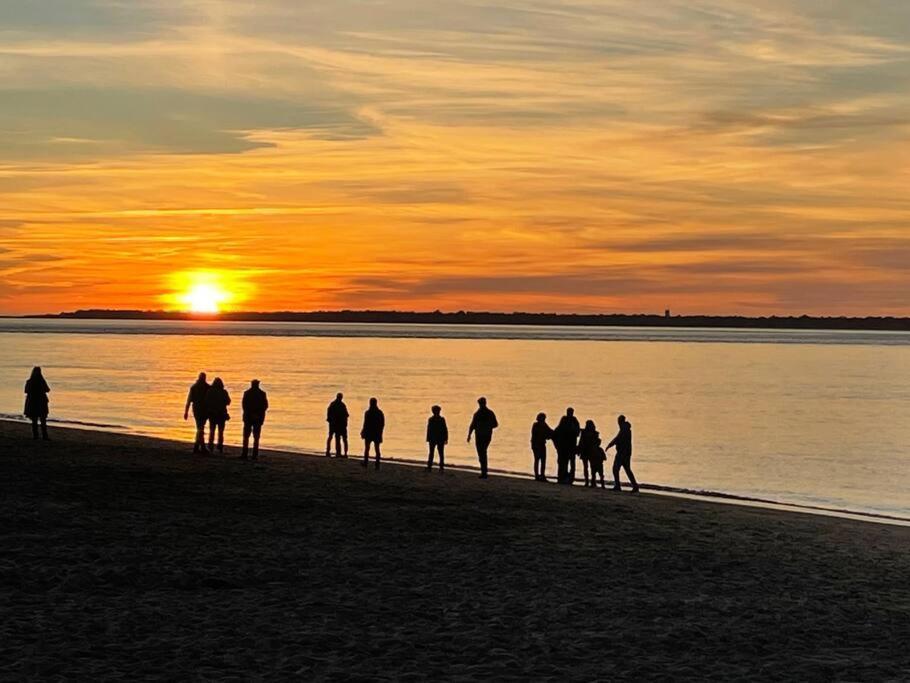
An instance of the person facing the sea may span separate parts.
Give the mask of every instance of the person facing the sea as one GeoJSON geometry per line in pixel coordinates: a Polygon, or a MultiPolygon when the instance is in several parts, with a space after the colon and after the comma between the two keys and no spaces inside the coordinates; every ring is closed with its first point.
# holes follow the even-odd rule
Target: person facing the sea
{"type": "Polygon", "coordinates": [[[565,414],[561,419],[554,432],[554,441],[557,452],[558,466],[557,481],[561,484],[571,485],[574,481],[575,459],[578,438],[580,431],[580,425],[572,407],[568,407],[565,414]]]}
{"type": "Polygon", "coordinates": [[[546,441],[552,439],[554,432],[546,422],[546,414],[542,412],[537,415],[536,422],[532,425],[530,443],[532,452],[534,459],[534,477],[536,481],[546,482],[546,466],[547,450],[546,441]]]}
{"type": "Polygon", "coordinates": [[[633,494],[640,490],[631,468],[632,446],[632,431],[631,424],[626,419],[624,415],[620,415],[617,419],[619,430],[617,434],[606,447],[606,451],[615,445],[616,451],[612,469],[614,482],[613,491],[620,491],[621,487],[619,478],[620,469],[624,469],[631,485],[633,494]]]}
{"type": "Polygon", "coordinates": [[[494,412],[487,407],[487,399],[481,396],[478,400],[478,409],[474,414],[469,429],[467,440],[470,444],[473,433],[481,471],[480,478],[484,479],[488,478],[488,449],[492,439],[493,432],[499,425],[494,412]]]}
{"type": "Polygon", "coordinates": [[[440,473],[444,473],[444,455],[445,447],[448,441],[448,430],[445,418],[441,416],[441,407],[435,404],[431,409],[432,414],[428,421],[426,433],[426,440],[429,448],[427,466],[427,471],[432,471],[434,456],[434,451],[438,451],[439,459],[439,469],[440,473]]]}
{"type": "Polygon", "coordinates": [[[369,401],[369,407],[365,413],[361,433],[361,437],[364,441],[364,450],[363,467],[367,467],[369,462],[370,445],[373,444],[375,452],[375,469],[379,471],[381,458],[381,449],[380,444],[382,443],[385,424],[384,412],[378,406],[378,398],[371,398],[369,401]]]}
{"type": "Polygon", "coordinates": [[[584,474],[584,487],[595,487],[594,474],[592,469],[589,479],[589,465],[597,456],[597,451],[601,445],[601,440],[595,424],[592,420],[587,420],[584,429],[581,431],[577,449],[578,454],[583,464],[584,474]]]}
{"type": "Polygon", "coordinates": [[[335,400],[330,403],[327,409],[328,434],[325,453],[326,457],[330,457],[330,453],[331,443],[334,436],[335,446],[335,458],[348,457],[348,430],[349,412],[343,400],[343,395],[340,391],[336,396],[335,400]],[[344,446],[343,453],[341,449],[342,441],[344,446]]]}
{"type": "Polygon", "coordinates": [[[245,391],[242,401],[243,417],[243,443],[241,459],[246,460],[248,456],[250,436],[253,436],[252,460],[257,460],[260,442],[261,432],[269,405],[267,394],[260,387],[259,379],[252,379],[250,388],[245,391]]]}
{"type": "Polygon", "coordinates": [[[39,421],[41,429],[41,436],[45,441],[49,440],[47,425],[47,420],[49,412],[49,400],[48,395],[50,389],[43,375],[40,367],[35,366],[24,386],[25,401],[24,408],[24,415],[31,420],[33,439],[38,441],[39,435],[39,421]]]}
{"type": "Polygon", "coordinates": [[[193,449],[193,454],[205,451],[205,429],[207,418],[205,403],[205,399],[210,386],[207,382],[207,377],[205,372],[200,372],[196,381],[189,390],[185,406],[184,415],[184,421],[188,420],[191,406],[196,426],[196,434],[193,449]]]}
{"type": "Polygon", "coordinates": [[[231,403],[231,398],[220,377],[215,377],[205,397],[205,406],[209,427],[208,451],[214,454],[215,444],[215,434],[217,429],[217,448],[220,454],[224,452],[224,434],[226,423],[230,418],[227,408],[231,403]]]}

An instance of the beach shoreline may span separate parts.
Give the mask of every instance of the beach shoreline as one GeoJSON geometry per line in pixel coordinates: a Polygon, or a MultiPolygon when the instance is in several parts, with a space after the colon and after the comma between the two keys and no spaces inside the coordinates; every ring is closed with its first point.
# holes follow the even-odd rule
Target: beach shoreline
{"type": "Polygon", "coordinates": [[[723,680],[895,680],[909,676],[910,528],[655,495],[609,495],[506,477],[481,481],[468,470],[432,474],[387,462],[378,473],[356,461],[266,453],[261,464],[228,457],[190,455],[189,444],[101,432],[54,429],[51,442],[33,442],[27,424],[0,422],[0,531],[6,551],[0,565],[0,602],[6,606],[0,678],[370,678],[589,680],[643,678],[723,680]]]}
{"type": "MultiPolygon", "coordinates": [[[[760,508],[800,514],[812,514],[875,523],[910,527],[910,518],[901,515],[780,501],[715,490],[687,488],[664,484],[647,483],[639,481],[641,490],[649,494],[728,505],[760,508]]],[[[49,423],[53,429],[59,429],[116,435],[161,442],[179,450],[185,446],[184,442],[178,440],[121,428],[116,425],[58,421],[51,419],[49,423]]],[[[324,453],[311,449],[289,449],[283,448],[266,448],[262,451],[273,456],[325,458],[324,453]]],[[[383,455],[383,463],[423,469],[426,463],[426,459],[383,455]]],[[[494,476],[515,478],[533,482],[533,473],[490,467],[489,471],[494,476]]],[[[446,465],[451,472],[479,473],[479,466],[458,463],[446,465]]],[[[0,415],[0,423],[27,424],[26,418],[18,419],[10,415],[0,415]]],[[[348,459],[353,460],[361,459],[357,444],[348,459]]],[[[607,470],[607,486],[612,485],[611,473],[607,470]]],[[[547,483],[551,487],[558,485],[552,477],[547,483]]],[[[623,480],[624,491],[628,492],[629,484],[623,480]]],[[[576,482],[575,488],[580,488],[582,482],[576,482]]]]}

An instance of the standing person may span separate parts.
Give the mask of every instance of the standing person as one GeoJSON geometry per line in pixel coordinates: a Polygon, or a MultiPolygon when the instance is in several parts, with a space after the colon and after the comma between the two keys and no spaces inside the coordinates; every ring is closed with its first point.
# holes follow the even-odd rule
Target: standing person
{"type": "Polygon", "coordinates": [[[375,469],[379,470],[380,466],[381,454],[380,444],[382,443],[385,424],[384,412],[378,406],[378,399],[372,397],[369,401],[369,408],[364,414],[363,426],[361,432],[361,437],[365,443],[363,467],[368,467],[370,446],[373,443],[375,452],[375,469]]]}
{"type": "Polygon", "coordinates": [[[441,407],[435,404],[431,409],[432,415],[428,420],[426,438],[429,450],[428,452],[427,471],[431,471],[433,466],[434,454],[434,450],[438,451],[439,459],[439,469],[440,473],[444,473],[444,457],[445,447],[448,441],[448,430],[445,418],[441,416],[441,407]]]}
{"type": "Polygon", "coordinates": [[[557,450],[558,466],[557,482],[561,484],[571,485],[574,480],[574,463],[577,446],[577,442],[580,431],[580,425],[574,414],[573,407],[568,407],[565,414],[554,431],[554,442],[557,450]]]}
{"type": "Polygon", "coordinates": [[[226,423],[230,418],[227,409],[231,402],[231,398],[220,377],[215,377],[205,397],[205,406],[209,427],[208,451],[214,453],[215,445],[214,441],[216,430],[218,435],[217,447],[220,454],[224,452],[224,434],[226,423]]]}
{"type": "Polygon", "coordinates": [[[330,457],[330,450],[333,437],[335,442],[335,458],[348,457],[348,428],[349,412],[343,400],[343,395],[340,391],[336,396],[335,400],[330,403],[327,409],[328,436],[326,444],[326,457],[330,457]],[[342,456],[341,447],[343,440],[344,450],[342,456]]]}
{"type": "Polygon", "coordinates": [[[198,453],[205,450],[205,429],[207,418],[205,404],[205,399],[210,386],[207,382],[206,372],[200,372],[196,382],[190,388],[185,405],[184,420],[188,420],[191,405],[196,426],[196,433],[193,450],[193,453],[198,453]]]}
{"type": "Polygon", "coordinates": [[[493,431],[499,426],[494,412],[487,407],[487,401],[485,397],[480,397],[477,402],[479,406],[473,417],[469,430],[467,440],[470,444],[473,434],[475,438],[475,444],[481,471],[480,478],[484,479],[488,478],[488,449],[492,439],[493,431]]]}
{"type": "Polygon", "coordinates": [[[601,442],[600,436],[593,421],[587,420],[584,428],[581,432],[577,447],[577,451],[583,464],[584,472],[584,487],[595,486],[593,471],[590,475],[590,485],[589,482],[589,464],[596,456],[596,450],[600,448],[601,442]]]}
{"type": "Polygon", "coordinates": [[[632,446],[632,428],[631,423],[627,421],[624,415],[619,415],[618,420],[619,431],[612,441],[607,445],[606,450],[615,445],[616,453],[613,464],[614,491],[620,491],[621,487],[619,478],[620,469],[624,469],[631,485],[633,493],[639,493],[639,487],[631,468],[632,446]]]}
{"type": "Polygon", "coordinates": [[[242,399],[243,419],[243,445],[241,459],[246,460],[248,456],[250,435],[253,437],[252,460],[257,460],[261,435],[261,431],[269,405],[267,395],[260,387],[259,379],[252,379],[250,388],[245,391],[242,399]]]}
{"type": "Polygon", "coordinates": [[[25,400],[24,409],[24,415],[31,420],[33,439],[38,441],[39,435],[39,421],[41,429],[41,436],[45,441],[49,440],[47,425],[47,420],[49,412],[49,400],[48,395],[50,389],[43,375],[40,367],[36,366],[32,370],[31,374],[24,387],[25,400]]]}
{"type": "Polygon", "coordinates": [[[546,422],[546,414],[542,412],[537,415],[536,422],[532,425],[530,442],[532,452],[534,459],[534,476],[536,481],[546,482],[546,468],[547,448],[546,444],[547,440],[553,439],[554,432],[546,422]]]}

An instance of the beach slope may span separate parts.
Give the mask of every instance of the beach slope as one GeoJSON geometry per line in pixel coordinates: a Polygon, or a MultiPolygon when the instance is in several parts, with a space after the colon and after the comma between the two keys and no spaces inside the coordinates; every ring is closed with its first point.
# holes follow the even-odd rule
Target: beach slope
{"type": "Polygon", "coordinates": [[[910,677],[910,528],[656,496],[563,489],[518,479],[493,478],[485,483],[464,470],[441,476],[403,465],[364,470],[357,462],[271,453],[259,465],[221,457],[193,457],[184,444],[104,433],[55,429],[52,443],[32,442],[28,425],[0,422],[0,643],[0,678],[230,678],[521,679],[898,680],[910,677]]]}

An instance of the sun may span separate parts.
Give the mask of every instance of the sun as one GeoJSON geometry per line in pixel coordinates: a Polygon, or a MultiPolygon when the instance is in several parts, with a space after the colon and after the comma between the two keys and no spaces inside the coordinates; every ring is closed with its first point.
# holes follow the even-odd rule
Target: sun
{"type": "Polygon", "coordinates": [[[229,271],[185,271],[174,273],[169,276],[169,292],[160,297],[169,309],[203,315],[215,315],[236,305],[238,301],[245,299],[250,289],[229,271]]]}
{"type": "Polygon", "coordinates": [[[190,312],[196,313],[213,314],[217,314],[220,310],[221,304],[230,298],[228,294],[215,284],[207,283],[198,283],[186,292],[184,296],[184,302],[190,312]]]}

